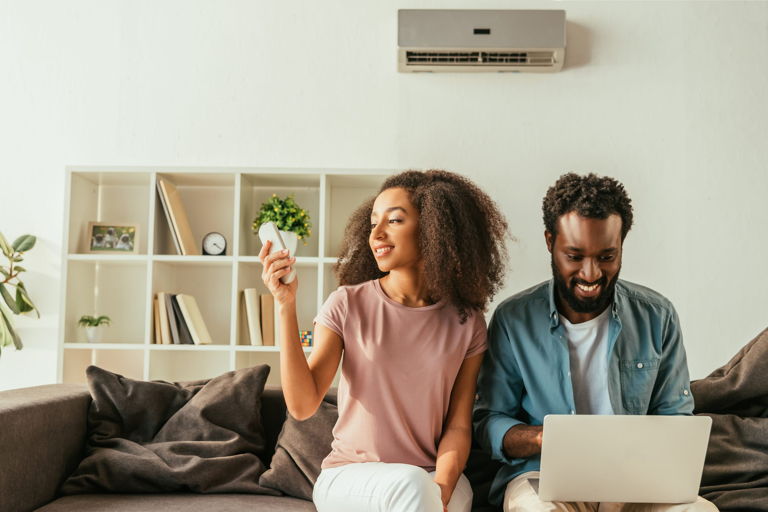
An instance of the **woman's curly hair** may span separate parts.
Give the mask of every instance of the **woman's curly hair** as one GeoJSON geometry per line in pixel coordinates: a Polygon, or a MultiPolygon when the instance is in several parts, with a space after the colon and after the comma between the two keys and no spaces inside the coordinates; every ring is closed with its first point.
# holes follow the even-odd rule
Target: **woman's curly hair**
{"type": "MultiPolygon", "coordinates": [[[[506,238],[508,234],[506,220],[493,200],[471,181],[457,174],[441,170],[416,171],[411,170],[389,177],[378,192],[393,188],[403,188],[409,192],[411,201],[419,213],[418,226],[418,243],[430,300],[445,300],[455,306],[463,324],[473,310],[483,312],[502,283],[507,259],[506,238]]],[[[375,198],[370,198],[354,212],[346,227],[339,259],[334,268],[341,285],[354,285],[387,275],[379,270],[368,241],[371,230],[371,214],[375,198]]]]}
{"type": "Polygon", "coordinates": [[[622,231],[621,236],[623,242],[633,223],[633,209],[631,201],[623,185],[618,181],[609,177],[602,177],[593,173],[583,176],[573,173],[568,173],[561,176],[553,186],[549,188],[543,200],[542,207],[543,219],[546,230],[556,236],[557,232],[556,227],[559,217],[572,211],[583,217],[589,218],[604,219],[613,214],[618,214],[622,221],[622,231]]]}

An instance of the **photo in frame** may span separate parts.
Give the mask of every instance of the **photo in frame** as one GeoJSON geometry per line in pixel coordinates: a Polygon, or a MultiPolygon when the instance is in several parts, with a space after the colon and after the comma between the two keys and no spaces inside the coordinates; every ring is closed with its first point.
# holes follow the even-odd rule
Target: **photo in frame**
{"type": "Polygon", "coordinates": [[[135,225],[98,222],[89,222],[88,224],[86,241],[87,245],[86,253],[110,253],[137,254],[139,241],[137,234],[139,228],[135,225]]]}

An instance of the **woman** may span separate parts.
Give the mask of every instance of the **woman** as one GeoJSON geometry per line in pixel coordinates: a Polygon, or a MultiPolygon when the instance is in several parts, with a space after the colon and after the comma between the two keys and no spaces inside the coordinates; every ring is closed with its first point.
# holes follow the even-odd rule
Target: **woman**
{"type": "Polygon", "coordinates": [[[333,432],[334,440],[314,489],[313,499],[319,512],[370,511],[427,512],[463,512],[471,509],[472,491],[462,472],[470,450],[472,409],[477,376],[486,344],[485,307],[500,285],[504,270],[506,223],[493,201],[468,179],[442,170],[404,172],[386,179],[377,197],[360,206],[348,223],[336,272],[342,285],[328,297],[315,321],[315,348],[307,361],[300,345],[295,305],[297,280],[285,285],[278,280],[290,272],[295,259],[282,252],[268,256],[269,244],[262,248],[263,280],[280,305],[281,341],[281,380],[288,410],[298,420],[314,415],[331,383],[344,354],[338,395],[339,417],[333,432]]]}

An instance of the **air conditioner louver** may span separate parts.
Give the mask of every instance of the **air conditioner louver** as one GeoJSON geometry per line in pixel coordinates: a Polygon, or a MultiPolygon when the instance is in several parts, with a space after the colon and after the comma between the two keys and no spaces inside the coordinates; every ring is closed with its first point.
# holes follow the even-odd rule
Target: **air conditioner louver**
{"type": "Polygon", "coordinates": [[[430,64],[440,66],[470,65],[475,66],[551,66],[556,63],[554,52],[497,52],[493,51],[483,52],[430,51],[406,51],[406,58],[407,64],[430,64]]]}

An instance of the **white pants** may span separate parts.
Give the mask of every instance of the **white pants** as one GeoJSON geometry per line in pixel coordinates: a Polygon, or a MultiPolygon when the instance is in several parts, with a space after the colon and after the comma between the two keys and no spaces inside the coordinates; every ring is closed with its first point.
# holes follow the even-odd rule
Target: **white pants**
{"type": "Polygon", "coordinates": [[[574,502],[544,502],[538,496],[537,490],[531,481],[539,479],[539,472],[528,472],[518,476],[507,484],[503,503],[505,512],[531,511],[603,512],[717,512],[717,507],[710,502],[700,497],[694,503],[679,504],[594,503],[574,502]]]}
{"type": "MultiPolygon", "coordinates": [[[[314,487],[313,500],[318,512],[443,512],[440,488],[434,481],[435,472],[429,473],[420,467],[404,464],[372,462],[350,464],[322,470],[314,487]]],[[[448,512],[471,512],[473,494],[469,482],[462,473],[448,505],[448,512]]]]}

